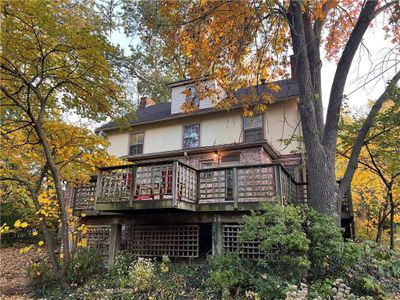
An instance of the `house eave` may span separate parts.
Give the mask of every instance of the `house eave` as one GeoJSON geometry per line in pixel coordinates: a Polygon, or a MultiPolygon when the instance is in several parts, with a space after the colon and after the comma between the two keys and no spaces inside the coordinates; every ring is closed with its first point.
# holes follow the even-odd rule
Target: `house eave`
{"type": "Polygon", "coordinates": [[[166,86],[170,88],[186,85],[195,83],[207,80],[210,80],[210,77],[201,77],[203,78],[195,79],[185,79],[173,82],[166,84],[166,86]]]}

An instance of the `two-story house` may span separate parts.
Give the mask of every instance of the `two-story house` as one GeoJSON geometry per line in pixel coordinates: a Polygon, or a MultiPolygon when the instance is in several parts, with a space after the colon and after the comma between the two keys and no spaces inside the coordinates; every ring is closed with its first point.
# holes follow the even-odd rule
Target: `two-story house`
{"type": "MultiPolygon", "coordinates": [[[[234,96],[239,102],[228,110],[214,108],[217,103],[226,96],[222,88],[217,98],[200,99],[196,91],[196,82],[188,80],[170,84],[171,102],[157,104],[149,98],[142,98],[135,119],[127,126],[121,127],[112,122],[104,125],[97,129],[110,140],[109,153],[126,159],[132,164],[101,169],[91,183],[76,189],[74,199],[74,213],[81,216],[84,212],[83,222],[89,226],[89,247],[98,249],[109,255],[111,265],[117,251],[121,248],[140,256],[200,257],[208,254],[239,250],[243,256],[254,257],[260,255],[257,242],[238,243],[238,235],[241,225],[242,216],[259,207],[261,202],[302,203],[307,202],[306,166],[298,102],[298,82],[294,79],[278,81],[279,91],[272,91],[264,84],[237,90],[234,96]],[[264,94],[271,95],[273,100],[264,112],[250,117],[243,117],[242,99],[255,95],[261,99],[264,94]],[[186,102],[198,108],[194,113],[184,113],[183,107],[186,102]]],[[[347,206],[343,205],[343,224],[350,224],[351,214],[347,206]]],[[[205,78],[202,84],[216,86],[217,82],[205,78]]]]}

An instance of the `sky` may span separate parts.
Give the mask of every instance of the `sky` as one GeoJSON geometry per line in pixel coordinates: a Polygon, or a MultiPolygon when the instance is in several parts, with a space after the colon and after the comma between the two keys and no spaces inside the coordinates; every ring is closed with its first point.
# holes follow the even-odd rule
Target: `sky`
{"type": "MultiPolygon", "coordinates": [[[[386,84],[400,68],[400,56],[391,55],[390,58],[397,61],[392,61],[382,65],[382,62],[393,46],[390,41],[384,39],[384,31],[379,28],[370,28],[364,37],[363,42],[363,46],[359,48],[353,62],[347,81],[344,93],[348,98],[347,103],[352,110],[356,110],[360,107],[368,103],[368,100],[376,100],[383,92],[386,84]]],[[[330,62],[323,58],[322,77],[322,90],[324,102],[324,109],[327,109],[330,91],[336,68],[336,62],[330,62]]]]}

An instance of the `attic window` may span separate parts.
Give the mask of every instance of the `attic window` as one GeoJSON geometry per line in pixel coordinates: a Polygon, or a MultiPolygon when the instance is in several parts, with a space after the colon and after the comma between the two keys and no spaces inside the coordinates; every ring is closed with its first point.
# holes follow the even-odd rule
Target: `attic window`
{"type": "Polygon", "coordinates": [[[138,133],[134,134],[131,134],[130,139],[129,155],[138,155],[143,154],[144,135],[144,133],[138,133]]]}
{"type": "Polygon", "coordinates": [[[252,117],[244,117],[243,122],[244,142],[249,142],[258,141],[263,139],[263,114],[259,114],[252,117]]]}
{"type": "Polygon", "coordinates": [[[191,105],[197,107],[201,106],[200,105],[200,100],[196,90],[195,87],[188,87],[187,89],[187,93],[184,94],[188,95],[186,97],[186,102],[191,105]]]}

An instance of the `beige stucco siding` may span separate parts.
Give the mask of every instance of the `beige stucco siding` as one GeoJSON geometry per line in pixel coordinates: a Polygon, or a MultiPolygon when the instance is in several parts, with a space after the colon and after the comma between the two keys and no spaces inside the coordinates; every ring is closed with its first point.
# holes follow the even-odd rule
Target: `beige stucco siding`
{"type": "Polygon", "coordinates": [[[107,150],[110,154],[118,157],[127,155],[128,151],[129,143],[129,135],[127,132],[123,133],[115,132],[111,132],[113,133],[107,134],[107,138],[110,144],[107,150]]]}
{"type": "Polygon", "coordinates": [[[298,141],[293,141],[290,145],[286,146],[280,139],[287,139],[293,136],[301,136],[301,127],[299,123],[300,119],[297,102],[294,98],[293,100],[275,103],[269,106],[264,114],[265,134],[266,139],[282,154],[289,154],[295,152],[299,152],[298,148],[302,145],[298,141]]]}
{"type": "MultiPolygon", "coordinates": [[[[150,124],[136,126],[130,131],[135,132],[145,132],[143,154],[155,153],[182,149],[183,145],[183,126],[198,123],[200,124],[200,147],[214,146],[241,142],[243,141],[242,120],[242,110],[236,110],[229,112],[212,113],[199,116],[189,116],[184,118],[150,124]]],[[[299,116],[297,102],[294,98],[293,100],[271,104],[264,114],[264,137],[270,142],[272,146],[283,154],[289,154],[294,152],[298,152],[299,142],[293,142],[289,146],[285,146],[280,140],[289,138],[293,135],[301,136],[301,128],[299,122],[299,116]]],[[[108,138],[111,144],[108,150],[112,155],[120,156],[124,156],[128,154],[129,135],[127,131],[123,133],[117,131],[108,133],[108,138]]]]}
{"type": "Polygon", "coordinates": [[[161,152],[168,151],[176,150],[182,148],[182,126],[179,124],[165,125],[161,127],[163,123],[157,123],[152,126],[146,126],[144,141],[144,154],[161,152]]]}
{"type": "Polygon", "coordinates": [[[177,150],[182,149],[183,145],[183,126],[200,123],[200,146],[203,147],[208,146],[228,144],[240,141],[241,131],[241,114],[239,111],[234,113],[222,113],[207,115],[191,117],[166,123],[162,123],[150,124],[144,127],[145,131],[144,154],[155,153],[159,152],[177,150]]]}
{"type": "Polygon", "coordinates": [[[213,118],[205,117],[201,120],[200,125],[200,138],[202,147],[227,144],[240,142],[242,137],[242,117],[240,111],[236,111],[228,114],[219,115],[213,118]]]}

